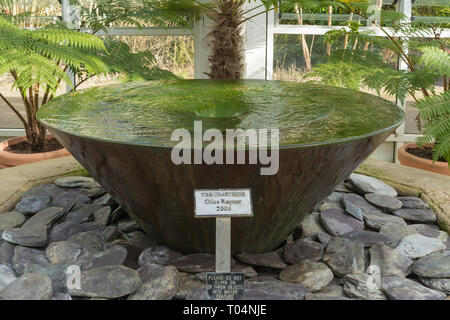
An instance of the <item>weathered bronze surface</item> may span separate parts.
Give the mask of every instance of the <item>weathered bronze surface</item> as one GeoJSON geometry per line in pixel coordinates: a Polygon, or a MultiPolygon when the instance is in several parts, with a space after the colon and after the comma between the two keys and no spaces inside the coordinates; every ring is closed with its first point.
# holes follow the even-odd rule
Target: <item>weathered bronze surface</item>
{"type": "MultiPolygon", "coordinates": [[[[281,146],[279,152],[279,173],[272,176],[260,176],[261,165],[174,165],[171,160],[171,147],[155,145],[139,145],[136,141],[129,143],[101,138],[67,130],[65,126],[58,126],[59,118],[50,124],[42,114],[39,118],[49,125],[49,129],[72,154],[130,215],[137,220],[145,232],[153,236],[166,246],[184,253],[201,252],[214,252],[215,219],[194,219],[193,189],[235,188],[251,188],[254,208],[254,218],[232,218],[232,252],[267,252],[279,246],[313,208],[317,204],[330,194],[335,186],[344,179],[391,134],[400,123],[403,116],[402,111],[397,111],[396,118],[386,122],[386,126],[375,132],[353,139],[341,139],[325,144],[301,144],[301,140],[293,147],[281,146]]],[[[58,103],[64,111],[64,99],[54,102],[53,107],[58,103]]],[[[99,127],[112,124],[98,122],[99,127]]],[[[376,110],[366,117],[376,116],[376,110]]],[[[82,99],[77,107],[83,109],[82,99]]]]}
{"type": "Polygon", "coordinates": [[[110,143],[73,136],[55,129],[49,129],[55,136],[110,194],[137,220],[147,233],[155,236],[162,243],[172,248],[186,253],[193,252],[214,252],[215,219],[194,219],[193,189],[238,188],[251,188],[254,208],[254,218],[232,218],[232,251],[236,253],[245,251],[254,253],[270,251],[283,242],[286,238],[312,209],[318,203],[331,193],[335,185],[347,177],[391,132],[387,132],[373,137],[344,143],[322,146],[285,149],[280,149],[280,165],[278,174],[273,176],[260,176],[259,165],[173,165],[171,159],[171,149],[110,143]]]}

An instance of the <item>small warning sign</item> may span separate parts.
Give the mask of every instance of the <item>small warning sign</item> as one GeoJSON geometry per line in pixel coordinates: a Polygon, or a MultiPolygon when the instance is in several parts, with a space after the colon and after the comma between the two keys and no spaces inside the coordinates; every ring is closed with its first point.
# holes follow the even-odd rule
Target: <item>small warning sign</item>
{"type": "Polygon", "coordinates": [[[207,284],[206,288],[209,299],[214,300],[244,300],[244,287],[245,277],[244,273],[240,272],[231,272],[229,273],[207,273],[207,284]]]}

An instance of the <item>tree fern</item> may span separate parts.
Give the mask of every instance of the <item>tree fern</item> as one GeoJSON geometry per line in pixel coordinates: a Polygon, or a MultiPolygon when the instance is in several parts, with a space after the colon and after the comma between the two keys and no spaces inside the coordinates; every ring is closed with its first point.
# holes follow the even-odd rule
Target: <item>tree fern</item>
{"type": "MultiPolygon", "coordinates": [[[[370,33],[364,33],[359,30],[360,24],[353,22],[348,30],[344,28],[327,32],[324,38],[329,43],[340,41],[345,37],[350,41],[355,41],[371,43],[375,46],[394,52],[407,66],[409,70],[394,70],[388,63],[381,61],[381,57],[378,52],[373,52],[379,59],[368,54],[364,57],[364,52],[369,51],[365,47],[362,53],[356,46],[351,50],[343,50],[344,52],[333,52],[325,63],[319,64],[313,68],[312,74],[325,83],[359,89],[360,84],[376,90],[379,95],[382,91],[388,95],[397,97],[403,103],[408,94],[416,100],[415,106],[420,110],[419,128],[423,124],[424,136],[417,142],[436,142],[432,152],[434,161],[443,156],[448,161],[450,157],[450,113],[449,92],[450,58],[446,49],[449,41],[440,37],[438,25],[431,26],[421,23],[407,22],[402,14],[389,10],[381,10],[381,24],[376,25],[387,37],[376,37],[370,33]],[[443,81],[443,93],[437,94],[435,89],[437,81],[443,81]],[[387,30],[388,26],[394,33],[403,35],[399,39],[387,30]],[[424,40],[416,37],[433,38],[424,40]]],[[[352,4],[345,4],[356,12],[366,12],[367,4],[352,4]]]]}
{"type": "Polygon", "coordinates": [[[104,41],[109,54],[102,54],[101,57],[102,61],[110,67],[108,73],[112,75],[120,74],[125,81],[159,80],[164,79],[176,79],[177,77],[169,71],[161,69],[156,66],[156,59],[150,51],[146,50],[135,53],[132,52],[130,47],[124,42],[112,39],[108,39],[104,41]]]}
{"type": "Polygon", "coordinates": [[[443,157],[450,163],[450,91],[446,91],[441,94],[425,98],[414,104],[419,110],[420,117],[421,117],[425,123],[424,128],[424,136],[417,141],[421,145],[430,142],[435,142],[435,146],[433,149],[433,160],[436,161],[439,157],[443,157]]]}
{"type": "Polygon", "coordinates": [[[27,116],[23,117],[6,97],[0,93],[0,97],[16,114],[24,125],[28,141],[32,150],[41,151],[46,131],[44,126],[36,121],[36,115],[39,105],[50,101],[63,81],[71,85],[71,80],[65,72],[69,67],[75,72],[100,73],[106,73],[109,69],[95,53],[107,51],[102,42],[98,37],[70,30],[61,25],[56,25],[46,28],[34,30],[22,30],[13,23],[14,19],[10,19],[0,16],[0,74],[7,72],[13,76],[14,80],[13,87],[20,91],[27,116]]]}
{"type": "Polygon", "coordinates": [[[426,68],[438,72],[439,76],[450,75],[450,59],[449,54],[445,51],[438,47],[430,46],[425,46],[419,49],[423,53],[419,59],[418,64],[422,65],[426,68]]]}

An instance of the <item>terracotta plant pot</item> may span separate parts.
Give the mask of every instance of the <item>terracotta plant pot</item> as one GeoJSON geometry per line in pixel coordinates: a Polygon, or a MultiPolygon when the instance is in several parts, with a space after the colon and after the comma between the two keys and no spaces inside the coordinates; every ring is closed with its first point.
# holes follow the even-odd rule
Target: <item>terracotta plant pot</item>
{"type": "MultiPolygon", "coordinates": [[[[438,173],[450,176],[450,170],[447,162],[442,162],[436,161],[434,164],[432,160],[422,158],[414,155],[407,152],[406,149],[411,148],[417,148],[417,143],[409,143],[400,148],[398,152],[398,158],[401,164],[407,166],[438,173]]],[[[423,145],[427,147],[431,147],[434,145],[431,143],[423,145]]]]}
{"type": "MultiPolygon", "coordinates": [[[[21,165],[35,162],[61,157],[68,156],[71,154],[65,148],[54,151],[48,152],[37,153],[29,154],[20,154],[8,151],[4,151],[7,147],[21,142],[26,140],[26,137],[15,137],[2,142],[0,142],[0,168],[7,168],[21,165]]],[[[55,137],[52,135],[46,135],[46,139],[51,139],[55,137]]]]}

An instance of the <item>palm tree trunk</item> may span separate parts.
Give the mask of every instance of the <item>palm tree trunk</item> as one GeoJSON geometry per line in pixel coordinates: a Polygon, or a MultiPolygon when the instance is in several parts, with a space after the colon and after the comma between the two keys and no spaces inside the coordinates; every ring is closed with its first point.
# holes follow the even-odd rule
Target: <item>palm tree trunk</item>
{"type": "Polygon", "coordinates": [[[241,33],[242,9],[243,2],[232,0],[222,0],[218,2],[218,10],[214,17],[216,23],[211,34],[211,38],[212,52],[209,59],[211,66],[209,75],[211,79],[240,79],[243,65],[241,52],[243,41],[243,37],[241,33]]]}
{"type": "MultiPolygon", "coordinates": [[[[305,63],[306,67],[306,70],[309,71],[312,69],[311,58],[311,53],[308,47],[308,45],[306,41],[306,38],[304,34],[302,34],[301,37],[302,49],[305,63]]],[[[303,14],[302,6],[300,6],[300,9],[296,3],[294,7],[297,17],[297,21],[299,25],[303,25],[303,18],[302,14],[303,14]]]]}

